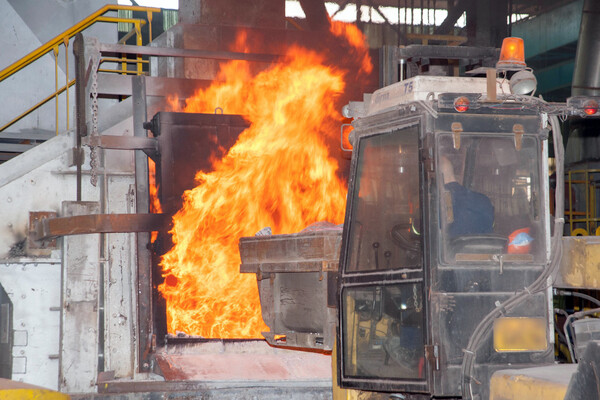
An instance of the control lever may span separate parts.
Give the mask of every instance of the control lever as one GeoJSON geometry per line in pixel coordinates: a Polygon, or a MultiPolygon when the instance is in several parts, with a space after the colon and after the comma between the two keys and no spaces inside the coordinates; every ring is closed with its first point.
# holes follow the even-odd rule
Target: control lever
{"type": "Polygon", "coordinates": [[[378,248],[380,247],[380,243],[379,242],[375,242],[372,244],[374,251],[375,263],[376,269],[379,269],[378,254],[378,248]]]}

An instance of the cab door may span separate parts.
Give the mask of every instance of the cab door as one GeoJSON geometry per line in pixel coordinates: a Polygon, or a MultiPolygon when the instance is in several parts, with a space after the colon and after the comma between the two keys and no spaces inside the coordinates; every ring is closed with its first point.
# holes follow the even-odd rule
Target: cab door
{"type": "Polygon", "coordinates": [[[341,387],[379,391],[417,393],[429,393],[428,368],[424,351],[427,341],[426,304],[424,292],[424,253],[422,199],[422,170],[420,166],[419,141],[422,123],[418,117],[398,125],[394,128],[370,134],[359,135],[353,160],[340,263],[339,299],[338,375],[341,387]]]}

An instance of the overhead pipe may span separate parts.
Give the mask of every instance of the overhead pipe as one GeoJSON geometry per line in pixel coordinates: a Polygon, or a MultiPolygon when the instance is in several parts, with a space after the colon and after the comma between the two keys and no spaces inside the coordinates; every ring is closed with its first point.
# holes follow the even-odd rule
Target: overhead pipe
{"type": "Polygon", "coordinates": [[[600,17],[600,1],[594,0],[585,0],[583,7],[579,38],[577,46],[575,64],[572,85],[572,96],[596,96],[600,95],[600,24],[597,22],[600,17]]]}

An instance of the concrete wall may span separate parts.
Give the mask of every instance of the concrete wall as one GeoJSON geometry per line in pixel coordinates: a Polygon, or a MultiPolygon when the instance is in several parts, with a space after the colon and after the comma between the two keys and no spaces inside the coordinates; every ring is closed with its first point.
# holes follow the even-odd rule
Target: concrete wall
{"type": "MultiPolygon", "coordinates": [[[[61,305],[61,254],[58,247],[47,256],[33,258],[25,255],[25,243],[28,230],[29,211],[60,211],[61,201],[75,198],[75,177],[73,169],[68,167],[69,154],[74,142],[74,135],[59,135],[0,166],[0,221],[0,282],[6,290],[14,306],[14,327],[13,368],[12,379],[56,390],[59,386],[59,356],[61,305]]],[[[97,198],[97,194],[88,188],[83,196],[88,199],[97,198]]]]}
{"type": "MultiPolygon", "coordinates": [[[[113,370],[117,378],[133,378],[137,367],[136,334],[136,243],[134,234],[76,235],[57,239],[58,245],[47,254],[37,257],[28,252],[26,240],[29,231],[29,211],[51,211],[65,217],[65,203],[76,201],[76,180],[75,167],[71,166],[72,150],[75,146],[75,134],[71,132],[56,137],[0,165],[0,281],[14,304],[15,345],[13,349],[13,379],[70,393],[96,391],[96,377],[100,370],[113,370]]],[[[95,187],[90,184],[90,173],[88,163],[83,168],[82,201],[97,204],[96,213],[135,213],[135,180],[133,174],[133,162],[128,152],[98,150],[100,160],[115,160],[104,168],[100,165],[99,172],[105,171],[106,177],[95,187]]],[[[132,132],[131,126],[126,126],[123,133],[132,132]]],[[[86,147],[85,159],[89,161],[89,149],[86,147]]]]}
{"type": "MultiPolygon", "coordinates": [[[[71,149],[75,143],[74,134],[58,136],[0,165],[0,202],[2,206],[0,210],[0,259],[13,258],[21,242],[26,238],[28,230],[29,211],[60,211],[62,200],[75,200],[76,192],[74,167],[67,167],[71,149]]],[[[83,200],[94,200],[99,197],[89,187],[83,194],[83,200]]]]}
{"type": "Polygon", "coordinates": [[[59,259],[24,259],[20,261],[9,261],[0,263],[0,284],[5,288],[14,308],[13,315],[14,338],[12,379],[51,389],[58,390],[59,350],[60,312],[61,297],[60,292],[60,280],[61,268],[59,259]]]}

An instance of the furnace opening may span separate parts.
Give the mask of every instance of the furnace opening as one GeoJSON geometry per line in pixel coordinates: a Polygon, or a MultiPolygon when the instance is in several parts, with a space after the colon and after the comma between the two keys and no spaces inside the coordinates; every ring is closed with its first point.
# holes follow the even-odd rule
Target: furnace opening
{"type": "MultiPolygon", "coordinates": [[[[154,245],[154,292],[157,336],[189,335],[194,337],[228,339],[261,338],[269,329],[262,319],[256,279],[252,274],[240,274],[239,239],[269,227],[273,234],[295,233],[316,222],[325,221],[338,225],[343,222],[346,192],[346,178],[349,162],[340,148],[339,128],[345,121],[340,113],[342,106],[357,92],[368,91],[373,85],[373,67],[361,33],[353,26],[332,22],[330,40],[306,39],[305,47],[297,43],[279,48],[273,43],[269,53],[281,54],[279,61],[266,66],[237,61],[222,64],[215,80],[207,88],[198,89],[193,97],[179,100],[175,95],[168,100],[174,112],[160,112],[153,118],[152,131],[158,139],[161,152],[156,171],[159,197],[164,212],[173,217],[171,226],[159,235],[154,245]],[[338,42],[338,51],[332,51],[327,44],[329,40],[338,42]],[[347,45],[339,47],[339,38],[345,38],[347,45]],[[359,82],[348,71],[358,71],[359,82]]],[[[247,45],[258,41],[248,39],[248,33],[241,31],[232,50],[266,51],[247,45]]]]}

